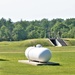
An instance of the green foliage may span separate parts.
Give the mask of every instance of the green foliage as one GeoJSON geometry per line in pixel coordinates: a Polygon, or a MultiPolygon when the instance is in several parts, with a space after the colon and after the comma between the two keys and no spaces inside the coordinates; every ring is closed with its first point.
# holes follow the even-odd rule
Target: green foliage
{"type": "Polygon", "coordinates": [[[25,31],[23,27],[19,24],[17,25],[15,25],[15,27],[12,32],[13,38],[13,40],[22,40],[23,38],[23,41],[26,37],[25,31]]]}
{"type": "Polygon", "coordinates": [[[7,20],[3,18],[1,19],[0,20],[0,41],[5,41],[3,40],[10,41],[16,41],[28,39],[41,38],[55,38],[59,37],[66,38],[75,38],[75,34],[74,36],[75,30],[75,18],[67,19],[66,20],[59,18],[48,21],[50,20],[46,19],[45,18],[39,21],[35,20],[36,21],[21,21],[23,20],[13,23],[15,22],[10,21],[12,20],[10,19],[7,20]]]}
{"type": "Polygon", "coordinates": [[[74,27],[68,32],[68,36],[71,38],[75,38],[75,27],[74,27]]]}
{"type": "Polygon", "coordinates": [[[7,27],[3,25],[1,28],[0,33],[0,37],[1,39],[0,40],[8,40],[10,36],[9,35],[9,31],[7,27]]]}

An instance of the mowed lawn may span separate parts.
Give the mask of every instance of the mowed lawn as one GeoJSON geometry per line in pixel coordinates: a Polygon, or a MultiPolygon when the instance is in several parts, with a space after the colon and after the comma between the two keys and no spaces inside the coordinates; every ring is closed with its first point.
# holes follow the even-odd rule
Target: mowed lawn
{"type": "Polygon", "coordinates": [[[19,61],[17,60],[26,60],[26,58],[24,54],[24,52],[27,47],[13,47],[3,46],[5,47],[1,47],[0,50],[0,75],[75,75],[75,48],[74,46],[60,47],[52,47],[48,46],[47,48],[51,49],[52,53],[52,57],[50,61],[53,62],[57,62],[61,65],[56,65],[58,66],[54,65],[54,66],[52,65],[34,66],[30,65],[17,62],[19,61]]]}

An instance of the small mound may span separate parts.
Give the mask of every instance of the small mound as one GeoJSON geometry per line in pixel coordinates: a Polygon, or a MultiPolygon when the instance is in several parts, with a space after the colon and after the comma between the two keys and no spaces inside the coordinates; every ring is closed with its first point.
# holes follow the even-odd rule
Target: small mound
{"type": "Polygon", "coordinates": [[[23,41],[18,45],[23,46],[27,46],[25,47],[34,46],[38,44],[41,44],[43,46],[52,46],[52,45],[49,41],[49,39],[30,39],[28,40],[23,41]]]}

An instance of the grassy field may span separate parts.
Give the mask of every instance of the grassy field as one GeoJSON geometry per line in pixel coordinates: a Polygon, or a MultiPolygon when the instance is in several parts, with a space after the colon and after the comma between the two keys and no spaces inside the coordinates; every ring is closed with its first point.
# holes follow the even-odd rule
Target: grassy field
{"type": "Polygon", "coordinates": [[[26,60],[26,58],[24,54],[24,52],[27,47],[26,45],[25,47],[26,42],[25,44],[25,41],[20,41],[22,42],[11,42],[13,43],[9,42],[1,42],[0,45],[0,75],[75,75],[75,46],[58,47],[54,47],[50,45],[51,46],[47,46],[46,44],[46,47],[50,49],[52,52],[52,57],[50,61],[53,62],[57,62],[61,65],[53,66],[54,65],[47,66],[43,65],[45,66],[34,66],[26,64],[19,63],[18,60],[26,60]],[[24,43],[24,46],[23,44],[24,43]]]}

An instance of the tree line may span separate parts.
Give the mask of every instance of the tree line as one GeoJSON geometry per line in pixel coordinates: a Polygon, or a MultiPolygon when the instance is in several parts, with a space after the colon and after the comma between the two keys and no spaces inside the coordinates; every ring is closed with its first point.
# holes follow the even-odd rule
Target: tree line
{"type": "Polygon", "coordinates": [[[28,21],[24,20],[23,22],[23,20],[15,22],[11,22],[13,21],[10,19],[7,20],[3,18],[1,18],[0,21],[0,41],[16,41],[28,39],[39,38],[75,38],[75,18],[66,19],[66,20],[60,18],[49,20],[45,18],[44,18],[41,20],[28,21]]]}

